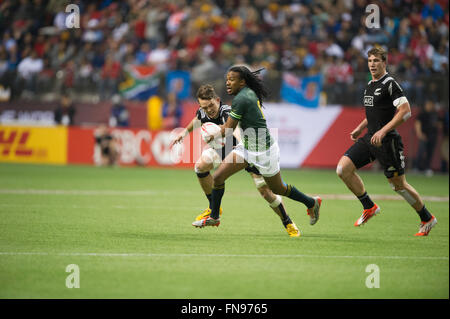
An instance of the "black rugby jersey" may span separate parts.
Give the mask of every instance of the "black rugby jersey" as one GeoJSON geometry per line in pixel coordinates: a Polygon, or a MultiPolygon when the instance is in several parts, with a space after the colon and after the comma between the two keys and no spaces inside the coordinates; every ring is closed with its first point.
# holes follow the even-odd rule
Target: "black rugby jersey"
{"type": "MultiPolygon", "coordinates": [[[[219,116],[214,119],[209,118],[205,111],[203,109],[199,108],[196,113],[197,119],[201,121],[201,125],[207,122],[211,122],[218,125],[222,125],[226,122],[231,111],[231,107],[228,105],[220,103],[219,112],[219,116]]],[[[222,154],[222,161],[228,153],[232,150],[233,146],[237,146],[237,140],[233,134],[232,139],[229,137],[226,138],[226,143],[222,150],[215,150],[222,154]]]]}
{"type": "MultiPolygon", "coordinates": [[[[372,135],[375,133],[392,120],[395,115],[397,109],[394,105],[394,101],[399,98],[404,96],[403,90],[394,78],[387,73],[380,79],[375,81],[371,80],[367,85],[364,92],[364,97],[363,102],[365,107],[367,122],[368,120],[368,133],[372,135]]],[[[389,135],[396,135],[398,134],[396,130],[392,130],[386,134],[389,135]]]]}
{"type": "Polygon", "coordinates": [[[217,118],[213,119],[209,118],[205,111],[204,110],[200,108],[197,110],[196,115],[197,119],[200,120],[202,124],[207,123],[205,122],[210,122],[214,123],[218,125],[224,125],[227,120],[230,112],[232,108],[228,105],[220,103],[219,111],[219,115],[217,118]]]}

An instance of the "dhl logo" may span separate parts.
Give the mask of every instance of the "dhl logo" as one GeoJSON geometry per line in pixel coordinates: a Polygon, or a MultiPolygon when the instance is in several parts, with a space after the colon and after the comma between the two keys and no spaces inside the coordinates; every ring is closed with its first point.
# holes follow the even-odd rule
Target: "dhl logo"
{"type": "Polygon", "coordinates": [[[30,131],[28,130],[21,131],[17,130],[10,130],[8,131],[4,130],[0,130],[0,154],[3,156],[8,156],[13,151],[16,156],[25,156],[25,157],[33,155],[33,150],[26,145],[30,135],[30,131]]]}

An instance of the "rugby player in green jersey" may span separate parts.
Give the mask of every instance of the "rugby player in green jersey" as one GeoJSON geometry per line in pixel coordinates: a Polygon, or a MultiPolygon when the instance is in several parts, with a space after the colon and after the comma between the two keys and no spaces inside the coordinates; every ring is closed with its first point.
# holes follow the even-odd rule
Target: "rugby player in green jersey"
{"type": "MultiPolygon", "coordinates": [[[[223,125],[229,117],[231,107],[222,103],[220,99],[211,85],[202,85],[197,92],[197,99],[199,106],[195,116],[185,129],[176,136],[173,143],[181,143],[184,138],[197,127],[199,127],[204,123],[214,123],[218,125],[223,125]]],[[[196,217],[196,220],[200,220],[210,215],[211,211],[211,196],[213,180],[210,172],[219,166],[222,161],[226,156],[238,142],[241,137],[237,134],[227,139],[226,145],[221,149],[216,149],[210,148],[204,149],[200,157],[195,164],[194,169],[201,187],[207,197],[209,204],[208,208],[201,214],[196,217]]],[[[247,167],[246,170],[252,178],[259,193],[269,204],[272,209],[280,218],[282,223],[290,237],[299,237],[300,233],[297,227],[288,215],[282,202],[281,196],[274,194],[266,184],[262,176],[255,167],[247,167]]],[[[240,133],[237,129],[234,133],[240,133]]],[[[220,209],[220,215],[222,215],[222,209],[220,209]]]]}
{"type": "MultiPolygon", "coordinates": [[[[235,173],[249,166],[256,167],[264,179],[266,183],[275,194],[285,196],[302,203],[307,207],[307,212],[310,217],[310,224],[314,225],[318,220],[321,203],[321,197],[311,197],[299,191],[292,185],[285,184],[281,179],[279,160],[279,148],[277,143],[271,136],[261,107],[263,99],[267,96],[267,92],[256,72],[252,72],[244,66],[236,66],[229,69],[226,82],[227,93],[234,96],[232,103],[230,115],[225,124],[221,126],[220,134],[224,136],[231,135],[236,127],[240,124],[242,141],[227,155],[213,175],[213,187],[211,195],[211,214],[202,219],[193,222],[193,226],[199,227],[210,226],[219,226],[220,222],[219,210],[224,192],[226,179],[235,173]]],[[[211,136],[210,140],[216,137],[211,136]]]]}

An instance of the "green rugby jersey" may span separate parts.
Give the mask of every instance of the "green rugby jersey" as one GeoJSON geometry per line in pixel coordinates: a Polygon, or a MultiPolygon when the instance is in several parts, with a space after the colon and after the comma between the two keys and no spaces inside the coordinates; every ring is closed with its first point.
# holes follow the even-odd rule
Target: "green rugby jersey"
{"type": "Polygon", "coordinates": [[[243,87],[233,99],[231,109],[230,115],[233,119],[238,120],[243,131],[242,138],[243,136],[243,143],[245,148],[250,151],[263,151],[268,149],[272,145],[273,141],[268,129],[267,126],[266,120],[262,111],[259,100],[254,91],[247,87],[243,87]]]}

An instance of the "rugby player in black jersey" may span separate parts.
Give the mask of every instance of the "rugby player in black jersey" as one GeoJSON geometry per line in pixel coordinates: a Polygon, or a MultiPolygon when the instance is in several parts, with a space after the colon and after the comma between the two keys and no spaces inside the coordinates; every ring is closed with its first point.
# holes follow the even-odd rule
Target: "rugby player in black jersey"
{"type": "Polygon", "coordinates": [[[401,137],[395,129],[407,120],[411,115],[410,105],[397,81],[386,71],[387,59],[387,53],[384,49],[375,47],[368,51],[368,65],[372,79],[367,85],[364,92],[364,104],[367,117],[350,133],[350,137],[355,143],[345,153],[341,158],[337,167],[337,174],[363,205],[364,210],[361,216],[354,225],[359,226],[365,223],[372,217],[380,212],[380,207],[372,201],[366,191],[362,180],[356,170],[377,159],[380,163],[393,190],[403,197],[417,212],[421,221],[419,230],[414,236],[427,236],[437,222],[436,218],[428,211],[417,191],[405,179],[405,158],[403,154],[403,146],[401,137]],[[358,138],[367,127],[368,133],[362,137],[358,138]]]}
{"type": "MultiPolygon", "coordinates": [[[[181,142],[194,128],[199,127],[204,123],[211,122],[222,126],[227,120],[232,107],[222,104],[214,89],[211,85],[202,85],[197,92],[197,98],[199,105],[196,115],[185,129],[175,138],[174,143],[181,142]]],[[[195,170],[200,184],[209,202],[208,208],[201,214],[195,220],[200,220],[210,215],[211,211],[211,197],[213,181],[210,171],[218,167],[222,161],[226,156],[238,142],[235,136],[231,136],[226,139],[226,144],[222,149],[216,150],[209,148],[203,151],[195,166],[195,170]]],[[[269,204],[269,205],[280,218],[286,230],[291,237],[299,237],[300,233],[296,225],[290,218],[286,212],[280,196],[273,193],[267,185],[256,167],[250,166],[245,169],[252,177],[256,187],[261,195],[269,204]]],[[[222,208],[220,208],[220,215],[222,215],[222,208]]]]}

